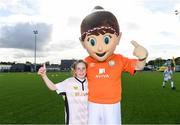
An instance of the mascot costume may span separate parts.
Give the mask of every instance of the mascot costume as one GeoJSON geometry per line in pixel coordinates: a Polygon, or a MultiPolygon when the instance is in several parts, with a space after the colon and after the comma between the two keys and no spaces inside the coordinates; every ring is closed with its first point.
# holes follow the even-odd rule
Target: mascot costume
{"type": "Polygon", "coordinates": [[[137,57],[136,59],[129,59],[120,54],[115,54],[114,52],[116,47],[119,43],[122,34],[120,31],[118,22],[115,16],[110,12],[104,10],[101,6],[96,6],[93,11],[93,12],[86,16],[83,20],[81,24],[81,35],[80,40],[83,46],[90,55],[84,59],[88,63],[87,76],[89,87],[89,94],[88,98],[89,104],[88,106],[89,110],[89,115],[88,124],[121,124],[121,94],[122,90],[121,83],[121,78],[122,72],[128,72],[133,75],[136,70],[141,70],[144,68],[148,54],[147,50],[136,42],[132,40],[131,42],[134,46],[134,50],[133,55],[137,57]]]}

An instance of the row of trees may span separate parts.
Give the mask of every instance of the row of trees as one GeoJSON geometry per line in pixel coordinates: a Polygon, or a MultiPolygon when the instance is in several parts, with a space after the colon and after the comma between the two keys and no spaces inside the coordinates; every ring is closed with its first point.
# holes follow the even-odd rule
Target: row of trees
{"type": "Polygon", "coordinates": [[[0,64],[7,65],[12,65],[16,63],[14,62],[0,62],[0,64]]]}
{"type": "MultiPolygon", "coordinates": [[[[13,65],[18,63],[15,62],[0,62],[0,64],[7,65],[13,65]]],[[[25,64],[29,65],[34,64],[32,63],[28,61],[27,61],[23,64],[25,64]]],[[[49,61],[45,62],[46,64],[47,65],[51,65],[49,61]]],[[[53,63],[52,65],[54,65],[53,63]]]]}
{"type": "MultiPolygon", "coordinates": [[[[151,60],[147,62],[147,65],[159,66],[157,67],[161,66],[167,62],[167,60],[160,58],[156,58],[155,60],[151,60]]],[[[8,65],[12,65],[17,63],[15,62],[0,62],[0,64],[8,65]]],[[[180,57],[178,57],[174,59],[176,64],[176,65],[180,65],[180,57]]],[[[32,63],[28,61],[24,64],[30,64],[32,63]]],[[[46,65],[50,65],[50,62],[46,62],[46,65]]],[[[168,59],[168,60],[173,61],[172,59],[168,59]]]]}
{"type": "MultiPolygon", "coordinates": [[[[174,62],[173,61],[173,59],[169,59],[167,60],[160,58],[156,58],[155,60],[151,60],[147,62],[147,65],[151,65],[156,66],[158,67],[163,65],[164,64],[168,61],[174,62]]],[[[180,65],[180,57],[178,57],[174,59],[176,65],[180,65]]]]}

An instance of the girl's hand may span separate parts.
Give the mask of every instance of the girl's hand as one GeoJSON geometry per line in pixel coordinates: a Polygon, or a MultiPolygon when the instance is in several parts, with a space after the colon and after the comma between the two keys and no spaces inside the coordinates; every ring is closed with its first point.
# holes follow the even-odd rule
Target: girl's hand
{"type": "Polygon", "coordinates": [[[46,76],[46,67],[45,62],[42,67],[40,67],[38,71],[38,75],[42,75],[40,76],[42,77],[46,76]]]}

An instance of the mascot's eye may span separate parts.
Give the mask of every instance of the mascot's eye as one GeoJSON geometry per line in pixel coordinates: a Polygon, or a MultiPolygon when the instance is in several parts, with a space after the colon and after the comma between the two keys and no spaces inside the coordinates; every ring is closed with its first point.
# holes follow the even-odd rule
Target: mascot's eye
{"type": "Polygon", "coordinates": [[[95,38],[91,38],[88,40],[92,46],[95,46],[96,43],[96,39],[95,38]]]}
{"type": "Polygon", "coordinates": [[[105,44],[109,44],[111,37],[112,36],[106,35],[108,36],[104,36],[104,42],[105,44]]]}

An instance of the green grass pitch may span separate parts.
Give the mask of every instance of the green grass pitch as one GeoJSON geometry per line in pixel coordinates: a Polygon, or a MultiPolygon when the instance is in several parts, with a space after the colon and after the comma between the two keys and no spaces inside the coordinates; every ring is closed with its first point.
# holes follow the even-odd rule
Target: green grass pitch
{"type": "MultiPolygon", "coordinates": [[[[35,73],[0,73],[0,124],[11,124],[15,123],[22,124],[64,124],[64,104],[63,99],[54,92],[50,91],[45,85],[40,77],[35,73]]],[[[176,123],[180,124],[180,73],[174,73],[174,82],[177,90],[170,90],[170,84],[167,84],[165,88],[162,88],[162,72],[137,72],[134,76],[124,73],[122,76],[122,85],[123,89],[122,96],[123,98],[121,103],[122,117],[123,124],[176,124],[176,123]]],[[[49,78],[56,83],[61,81],[72,75],[68,72],[55,72],[53,73],[48,73],[49,78]]]]}

